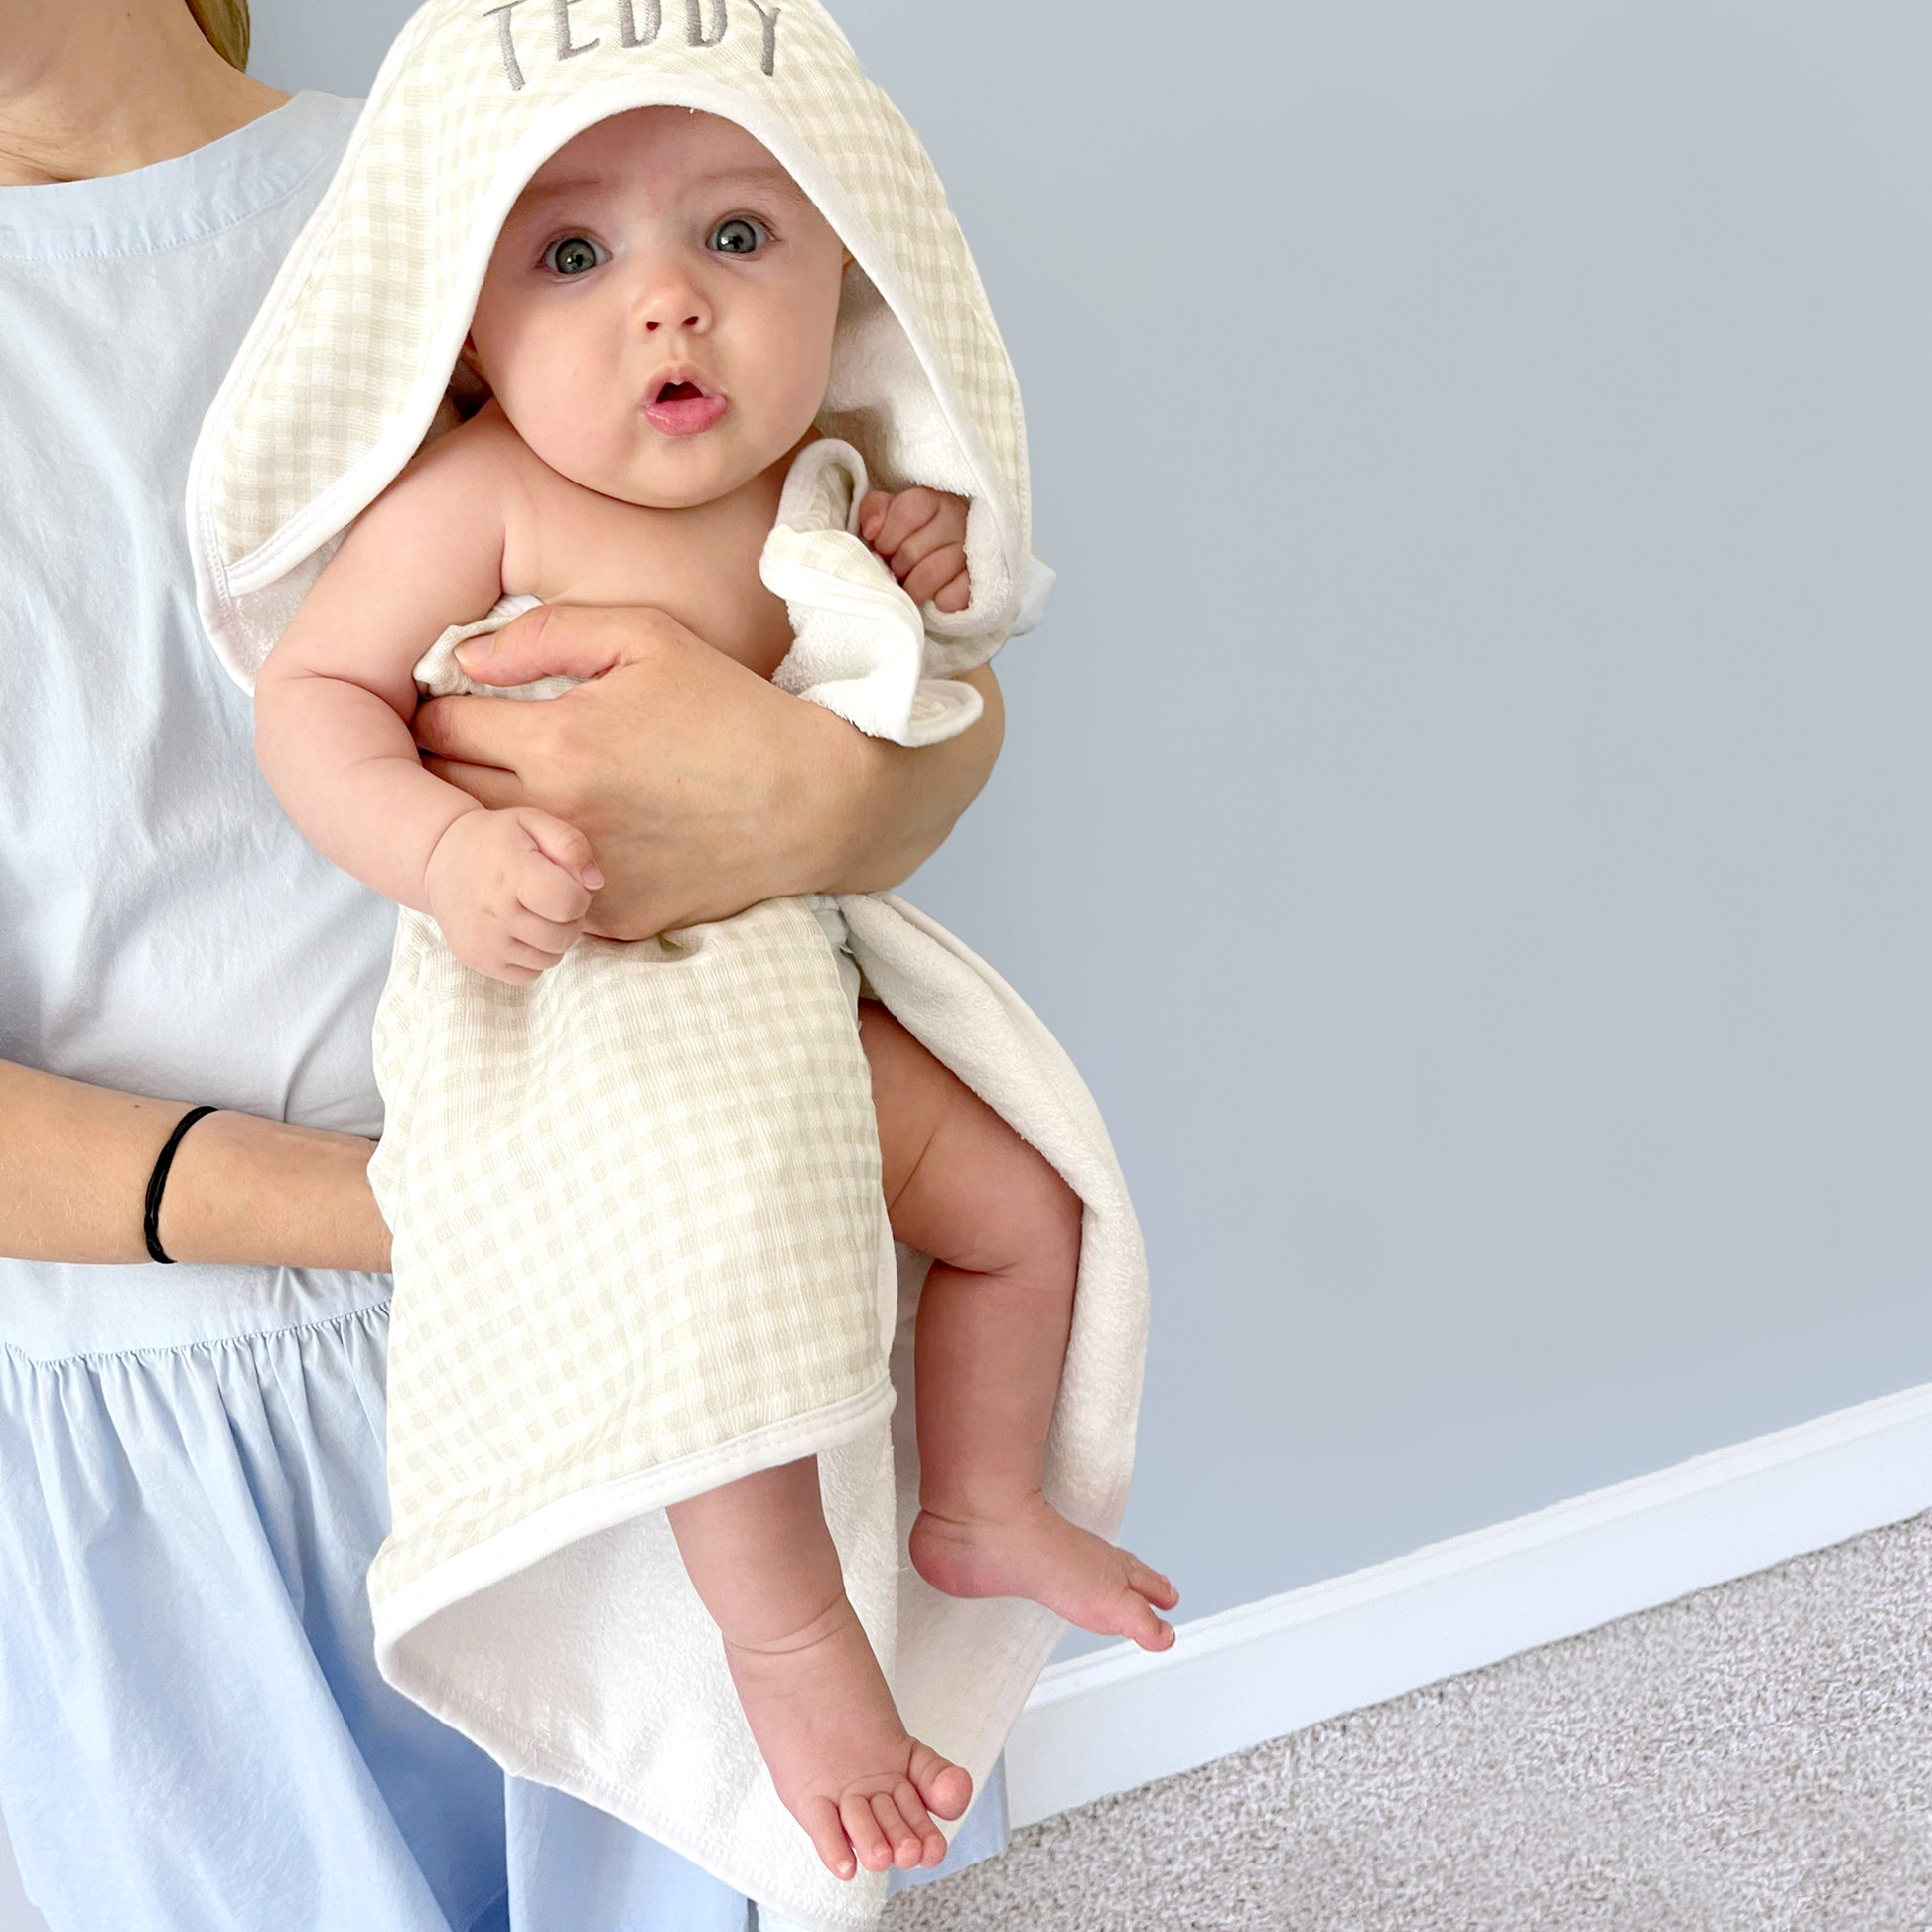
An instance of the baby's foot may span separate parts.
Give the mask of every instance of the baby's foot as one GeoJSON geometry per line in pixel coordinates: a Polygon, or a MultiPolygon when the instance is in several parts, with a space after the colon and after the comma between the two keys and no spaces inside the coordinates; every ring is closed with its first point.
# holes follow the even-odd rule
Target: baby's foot
{"type": "Polygon", "coordinates": [[[870,1871],[937,1865],[948,1846],[927,1810],[949,1820],[962,1816],[972,1795],[972,1775],[906,1733],[863,1627],[843,1591],[830,1610],[790,1637],[755,1647],[724,1640],[728,1666],[754,1736],[781,1801],[807,1833],[828,1869],[841,1879],[855,1876],[854,1858],[870,1871]]]}
{"type": "Polygon", "coordinates": [[[1172,1610],[1179,1598],[1171,1583],[1129,1553],[1072,1524],[1035,1491],[1010,1513],[1000,1517],[947,1517],[922,1509],[911,1528],[908,1551],[914,1568],[934,1588],[958,1597],[1016,1596],[1037,1601],[1080,1627],[1099,1634],[1128,1636],[1147,1650],[1165,1650],[1174,1641],[1173,1628],[1155,1613],[1154,1605],[1172,1610]]]}

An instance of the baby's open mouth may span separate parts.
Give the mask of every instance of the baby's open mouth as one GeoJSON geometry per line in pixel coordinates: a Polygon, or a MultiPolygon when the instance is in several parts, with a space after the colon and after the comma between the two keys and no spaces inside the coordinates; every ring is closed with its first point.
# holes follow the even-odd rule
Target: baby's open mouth
{"type": "Polygon", "coordinates": [[[674,437],[699,435],[716,426],[728,412],[729,404],[725,398],[707,390],[700,381],[688,378],[665,379],[656,382],[643,408],[645,419],[661,433],[674,437]]]}

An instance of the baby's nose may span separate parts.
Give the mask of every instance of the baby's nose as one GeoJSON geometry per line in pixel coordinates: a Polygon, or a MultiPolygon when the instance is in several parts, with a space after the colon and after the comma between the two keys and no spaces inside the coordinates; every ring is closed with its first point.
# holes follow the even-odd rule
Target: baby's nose
{"type": "Polygon", "coordinates": [[[677,274],[665,274],[639,290],[634,314],[645,334],[656,333],[669,325],[687,330],[702,330],[708,327],[710,319],[709,306],[702,293],[689,278],[677,274]]]}

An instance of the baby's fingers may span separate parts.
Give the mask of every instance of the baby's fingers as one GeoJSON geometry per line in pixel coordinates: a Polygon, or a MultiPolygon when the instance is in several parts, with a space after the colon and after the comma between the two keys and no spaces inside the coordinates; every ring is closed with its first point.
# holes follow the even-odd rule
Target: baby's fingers
{"type": "Polygon", "coordinates": [[[866,494],[860,505],[858,526],[861,536],[869,543],[874,543],[894,500],[888,492],[876,490],[866,494]]]}
{"type": "Polygon", "coordinates": [[[556,963],[581,937],[585,921],[582,916],[566,921],[551,920],[521,907],[508,923],[507,934],[509,939],[542,956],[544,967],[556,963]]]}
{"type": "MultiPolygon", "coordinates": [[[[597,891],[605,884],[588,838],[578,829],[549,814],[529,807],[514,807],[514,815],[525,834],[544,857],[580,883],[587,892],[597,891]]],[[[551,916],[566,918],[576,916],[576,910],[553,910],[549,903],[530,906],[551,916]]],[[[520,889],[519,899],[530,904],[520,889]]]]}
{"type": "MultiPolygon", "coordinates": [[[[593,893],[578,877],[546,858],[533,852],[514,875],[518,930],[530,918],[552,925],[580,924],[592,904],[593,893]]],[[[536,937],[527,932],[520,936],[536,937]]]]}
{"type": "Polygon", "coordinates": [[[540,945],[563,935],[523,929],[533,921],[544,927],[580,926],[592,905],[593,892],[588,879],[602,879],[592,868],[587,875],[565,867],[540,850],[527,850],[511,876],[517,904],[513,922],[520,935],[540,945]]]}
{"type": "Polygon", "coordinates": [[[972,596],[970,578],[964,573],[936,593],[931,600],[937,609],[947,613],[956,613],[965,609],[970,605],[972,596]]]}
{"type": "MultiPolygon", "coordinates": [[[[891,559],[909,538],[923,530],[940,514],[947,500],[939,492],[923,486],[914,486],[893,497],[878,528],[866,537],[880,556],[891,559]]],[[[862,534],[866,534],[866,524],[862,521],[862,534]]]]}
{"type": "MultiPolygon", "coordinates": [[[[504,965],[513,972],[520,974],[540,975],[557,966],[562,955],[514,938],[507,938],[503,944],[502,957],[504,965]]],[[[527,979],[513,980],[508,983],[528,983],[527,979]]]]}
{"type": "Polygon", "coordinates": [[[963,545],[955,543],[935,551],[923,559],[902,581],[905,591],[915,604],[922,604],[929,599],[937,600],[942,592],[957,580],[962,591],[955,602],[942,603],[940,608],[950,610],[963,609],[970,600],[970,584],[963,545]]]}

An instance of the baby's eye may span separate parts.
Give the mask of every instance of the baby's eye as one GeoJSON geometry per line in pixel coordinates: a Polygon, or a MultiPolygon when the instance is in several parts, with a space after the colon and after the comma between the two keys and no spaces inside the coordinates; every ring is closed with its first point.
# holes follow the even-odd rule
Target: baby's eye
{"type": "Polygon", "coordinates": [[[541,260],[562,277],[577,277],[599,265],[600,259],[608,259],[596,243],[579,234],[560,239],[547,248],[541,260]]]}
{"type": "Polygon", "coordinates": [[[713,231],[709,245],[719,252],[746,255],[757,252],[759,234],[769,240],[769,231],[754,218],[741,216],[727,218],[713,231]]]}

